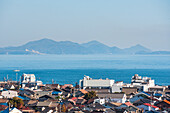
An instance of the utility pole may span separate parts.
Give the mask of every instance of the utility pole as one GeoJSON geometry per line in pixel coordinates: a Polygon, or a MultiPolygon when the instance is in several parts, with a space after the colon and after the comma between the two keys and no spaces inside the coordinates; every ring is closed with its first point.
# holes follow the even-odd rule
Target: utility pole
{"type": "Polygon", "coordinates": [[[17,79],[18,73],[16,73],[16,81],[17,83],[17,79]]]}

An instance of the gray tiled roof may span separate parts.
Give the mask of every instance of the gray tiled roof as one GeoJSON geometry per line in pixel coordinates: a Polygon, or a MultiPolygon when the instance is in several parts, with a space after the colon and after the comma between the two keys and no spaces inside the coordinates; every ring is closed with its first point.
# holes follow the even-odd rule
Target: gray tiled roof
{"type": "Polygon", "coordinates": [[[97,96],[100,98],[123,98],[124,94],[122,93],[97,93],[97,96]]]}
{"type": "Polygon", "coordinates": [[[45,106],[50,106],[51,102],[38,102],[36,106],[42,107],[45,106]]]}

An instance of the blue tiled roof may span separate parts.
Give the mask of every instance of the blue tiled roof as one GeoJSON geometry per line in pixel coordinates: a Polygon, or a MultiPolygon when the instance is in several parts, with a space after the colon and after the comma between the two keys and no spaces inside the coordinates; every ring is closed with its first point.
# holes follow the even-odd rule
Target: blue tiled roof
{"type": "Polygon", "coordinates": [[[6,103],[0,103],[0,105],[3,105],[8,106],[8,104],[6,103]]]}
{"type": "Polygon", "coordinates": [[[62,92],[54,91],[52,93],[53,95],[57,94],[56,95],[62,92]]]}
{"type": "Polygon", "coordinates": [[[162,94],[156,93],[155,92],[154,96],[162,96],[162,94]]]}
{"type": "Polygon", "coordinates": [[[22,96],[19,96],[17,97],[23,100],[30,100],[30,98],[22,96]]]}
{"type": "MultiPolygon", "coordinates": [[[[3,111],[0,112],[1,113],[9,113],[9,107],[3,111]]],[[[12,110],[16,107],[12,108],[10,109],[12,110]]]]}
{"type": "Polygon", "coordinates": [[[151,96],[151,95],[143,91],[142,93],[147,94],[145,95],[151,96]]]}

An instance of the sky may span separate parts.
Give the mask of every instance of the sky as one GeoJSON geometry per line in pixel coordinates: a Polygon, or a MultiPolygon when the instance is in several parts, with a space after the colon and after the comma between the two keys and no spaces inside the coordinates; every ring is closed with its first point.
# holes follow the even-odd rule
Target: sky
{"type": "Polygon", "coordinates": [[[44,38],[48,38],[57,41],[71,41],[79,43],[84,43],[92,40],[96,40],[101,42],[109,46],[116,46],[120,48],[126,48],[138,44],[142,45],[153,50],[166,50],[170,51],[170,0],[26,0],[0,0],[0,47],[13,46],[17,46],[22,45],[30,41],[37,40],[44,38]]]}

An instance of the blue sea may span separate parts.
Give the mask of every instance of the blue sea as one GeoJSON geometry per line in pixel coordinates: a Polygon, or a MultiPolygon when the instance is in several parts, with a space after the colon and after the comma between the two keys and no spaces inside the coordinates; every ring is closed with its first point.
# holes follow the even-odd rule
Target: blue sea
{"type": "Polygon", "coordinates": [[[4,80],[4,77],[8,76],[9,79],[14,80],[19,80],[19,76],[20,76],[24,73],[28,73],[36,75],[37,80],[42,80],[44,84],[52,83],[52,78],[55,83],[64,84],[74,84],[83,78],[84,74],[97,79],[101,78],[105,79],[106,78],[113,79],[116,81],[123,81],[126,83],[130,83],[131,78],[134,74],[138,74],[141,76],[146,76],[150,77],[156,81],[156,84],[163,85],[170,85],[170,56],[166,55],[149,55],[151,56],[145,55],[0,55],[0,81],[4,80]],[[16,79],[16,73],[12,70],[21,70],[18,72],[18,76],[16,79]]]}

